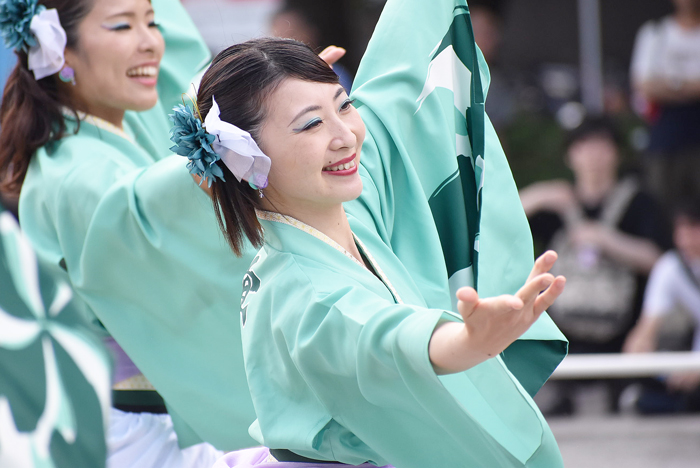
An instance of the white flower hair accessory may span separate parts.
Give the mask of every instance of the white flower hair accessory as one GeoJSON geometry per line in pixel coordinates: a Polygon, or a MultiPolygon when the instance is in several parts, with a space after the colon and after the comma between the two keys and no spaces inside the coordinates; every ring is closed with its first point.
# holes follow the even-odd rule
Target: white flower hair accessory
{"type": "Polygon", "coordinates": [[[60,71],[65,64],[64,53],[67,41],[66,34],[60,23],[57,9],[48,10],[36,0],[0,0],[0,30],[6,47],[12,48],[18,53],[24,51],[28,56],[28,68],[33,71],[35,79],[39,80],[60,71]]]}
{"type": "Polygon", "coordinates": [[[267,188],[269,171],[271,166],[271,160],[260,149],[249,133],[234,125],[220,119],[220,110],[213,96],[212,99],[212,107],[205,118],[204,125],[206,132],[216,137],[211,146],[239,182],[244,179],[255,189],[267,188]]]}
{"type": "Polygon", "coordinates": [[[66,34],[60,23],[57,10],[51,9],[45,10],[33,17],[30,25],[30,29],[37,41],[37,45],[29,49],[28,54],[28,68],[33,71],[36,80],[52,75],[60,71],[65,64],[64,53],[67,41],[66,34]]]}

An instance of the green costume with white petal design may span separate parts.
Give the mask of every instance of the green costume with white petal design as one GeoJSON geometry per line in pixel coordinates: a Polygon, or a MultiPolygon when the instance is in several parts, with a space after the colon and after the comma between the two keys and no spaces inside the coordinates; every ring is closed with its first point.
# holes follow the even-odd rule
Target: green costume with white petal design
{"type": "Polygon", "coordinates": [[[109,356],[93,332],[89,330],[71,302],[73,292],[65,282],[56,282],[38,262],[30,244],[21,233],[13,217],[0,206],[0,467],[53,468],[60,466],[78,466],[105,467],[106,452],[104,429],[110,408],[110,373],[109,356]]]}

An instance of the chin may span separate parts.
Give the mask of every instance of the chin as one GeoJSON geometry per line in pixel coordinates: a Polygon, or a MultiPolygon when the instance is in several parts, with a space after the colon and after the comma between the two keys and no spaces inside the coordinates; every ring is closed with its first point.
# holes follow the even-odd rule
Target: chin
{"type": "Polygon", "coordinates": [[[350,190],[347,191],[347,196],[343,198],[345,198],[344,202],[347,201],[351,201],[356,199],[361,195],[363,187],[362,182],[361,180],[358,180],[358,182],[355,187],[354,187],[350,190]]]}
{"type": "Polygon", "coordinates": [[[154,96],[147,96],[142,99],[138,100],[133,100],[128,107],[127,110],[136,111],[138,112],[150,110],[156,105],[158,101],[158,96],[156,92],[154,96]]]}

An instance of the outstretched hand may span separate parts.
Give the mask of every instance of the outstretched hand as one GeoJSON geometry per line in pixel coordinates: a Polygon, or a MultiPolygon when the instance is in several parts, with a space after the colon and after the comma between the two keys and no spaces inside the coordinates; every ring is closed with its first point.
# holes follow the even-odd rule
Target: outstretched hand
{"type": "Polygon", "coordinates": [[[322,59],[331,66],[337,62],[341,58],[346,54],[346,50],[343,48],[335,46],[327,46],[319,55],[321,59],[322,59]]]}
{"type": "Polygon", "coordinates": [[[431,339],[429,349],[430,360],[438,373],[460,372],[499,354],[526,331],[563,291],[566,280],[562,277],[555,277],[549,273],[557,258],[556,252],[549,251],[538,258],[526,282],[515,295],[504,295],[491,298],[481,299],[473,288],[465,287],[457,291],[458,309],[465,324],[453,322],[445,323],[436,328],[431,339]]]}

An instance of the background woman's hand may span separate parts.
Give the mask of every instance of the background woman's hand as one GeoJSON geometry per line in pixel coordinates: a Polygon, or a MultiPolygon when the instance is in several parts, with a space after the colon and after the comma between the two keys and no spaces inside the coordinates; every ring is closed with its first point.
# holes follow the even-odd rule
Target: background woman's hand
{"type": "Polygon", "coordinates": [[[538,258],[524,286],[514,295],[505,295],[481,300],[474,289],[469,287],[461,288],[457,293],[459,311],[465,323],[449,322],[443,323],[435,329],[429,345],[429,356],[437,373],[450,373],[463,371],[499,354],[527,330],[563,291],[565,282],[563,277],[555,277],[548,272],[556,261],[556,253],[549,251],[538,258]]]}
{"type": "Polygon", "coordinates": [[[343,48],[335,46],[327,46],[319,55],[321,59],[322,59],[331,66],[337,62],[341,58],[346,54],[346,50],[343,48]]]}

